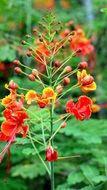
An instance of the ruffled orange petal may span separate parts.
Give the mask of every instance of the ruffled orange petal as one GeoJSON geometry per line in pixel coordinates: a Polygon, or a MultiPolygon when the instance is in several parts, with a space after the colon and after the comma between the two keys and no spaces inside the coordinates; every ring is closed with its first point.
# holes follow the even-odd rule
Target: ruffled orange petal
{"type": "Polygon", "coordinates": [[[83,92],[86,93],[90,91],[96,90],[96,86],[97,87],[95,82],[92,82],[91,84],[84,86],[82,86],[80,87],[83,92]]]}
{"type": "Polygon", "coordinates": [[[36,92],[37,91],[31,90],[30,91],[29,90],[25,96],[25,100],[27,101],[27,104],[31,104],[33,100],[34,101],[37,99],[38,95],[36,92]]]}

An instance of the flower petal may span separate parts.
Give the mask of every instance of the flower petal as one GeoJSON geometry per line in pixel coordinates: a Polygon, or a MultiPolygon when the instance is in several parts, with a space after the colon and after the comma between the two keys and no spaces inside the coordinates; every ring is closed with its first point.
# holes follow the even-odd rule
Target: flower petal
{"type": "Polygon", "coordinates": [[[16,128],[16,124],[13,123],[13,122],[6,120],[8,121],[4,121],[1,126],[1,131],[5,134],[3,135],[10,136],[14,133],[13,132],[16,128]]]}
{"type": "Polygon", "coordinates": [[[66,104],[66,112],[71,113],[69,114],[73,114],[73,109],[75,105],[74,104],[72,100],[69,100],[66,104]]]}
{"type": "Polygon", "coordinates": [[[86,93],[90,91],[96,90],[96,86],[97,87],[95,82],[92,82],[91,84],[84,86],[82,86],[80,87],[83,92],[86,93]]]}

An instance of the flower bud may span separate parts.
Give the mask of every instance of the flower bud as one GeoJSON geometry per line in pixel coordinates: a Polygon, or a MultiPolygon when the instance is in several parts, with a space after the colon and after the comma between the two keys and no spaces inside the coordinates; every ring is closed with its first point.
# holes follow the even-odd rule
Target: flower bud
{"type": "Polygon", "coordinates": [[[35,76],[33,74],[29,74],[28,76],[29,80],[34,81],[35,81],[35,76]]]}
{"type": "Polygon", "coordinates": [[[73,19],[72,21],[71,19],[67,24],[68,26],[72,26],[74,23],[73,19]]]}
{"type": "Polygon", "coordinates": [[[43,38],[41,37],[39,37],[39,41],[42,42],[43,42],[43,38]]]}
{"type": "Polygon", "coordinates": [[[38,33],[37,28],[33,28],[32,32],[35,34],[37,34],[38,33]]]}
{"type": "Polygon", "coordinates": [[[32,55],[32,52],[30,51],[29,51],[25,54],[29,57],[33,56],[32,55]]]}
{"type": "Polygon", "coordinates": [[[46,151],[46,161],[51,161],[49,162],[58,160],[58,154],[56,150],[54,150],[52,146],[49,146],[46,151]]]}
{"type": "Polygon", "coordinates": [[[92,76],[88,75],[84,77],[81,82],[82,82],[82,85],[87,85],[91,84],[94,80],[94,78],[92,76]]]}
{"type": "Polygon", "coordinates": [[[69,73],[72,71],[72,67],[71,66],[67,66],[64,68],[64,72],[69,73]]]}
{"type": "Polygon", "coordinates": [[[63,86],[59,84],[56,88],[56,92],[59,94],[61,94],[63,91],[63,86]]]}
{"type": "Polygon", "coordinates": [[[21,41],[22,45],[26,45],[26,41],[24,40],[21,41]]]}
{"type": "Polygon", "coordinates": [[[36,76],[34,77],[38,76],[38,72],[37,69],[33,69],[32,71],[32,75],[36,76]]]}
{"type": "Polygon", "coordinates": [[[61,66],[61,62],[60,61],[56,61],[53,63],[55,67],[60,67],[61,66]]]}
{"type": "Polygon", "coordinates": [[[16,67],[15,66],[14,71],[18,74],[22,73],[22,71],[20,67],[16,67]]]}
{"type": "Polygon", "coordinates": [[[31,36],[28,34],[26,34],[26,38],[30,38],[31,36]]]}
{"type": "Polygon", "coordinates": [[[16,90],[14,89],[18,89],[18,86],[12,79],[9,83],[8,87],[11,89],[16,90]]]}
{"type": "Polygon", "coordinates": [[[32,47],[31,46],[27,49],[30,51],[33,51],[32,47]]]}
{"type": "Polygon", "coordinates": [[[70,82],[70,78],[69,77],[65,77],[63,81],[63,85],[65,86],[69,84],[70,82]]]}
{"type": "Polygon", "coordinates": [[[66,46],[62,45],[62,49],[66,48],[64,47],[66,46]]]}
{"type": "Polygon", "coordinates": [[[20,65],[20,61],[19,60],[15,60],[14,59],[13,64],[17,66],[20,65]]]}
{"type": "Polygon", "coordinates": [[[84,69],[88,68],[88,63],[85,61],[83,61],[79,63],[78,66],[79,69],[84,69]]]}
{"type": "Polygon", "coordinates": [[[63,121],[60,126],[61,128],[65,128],[67,124],[65,123],[67,122],[63,121]]]}

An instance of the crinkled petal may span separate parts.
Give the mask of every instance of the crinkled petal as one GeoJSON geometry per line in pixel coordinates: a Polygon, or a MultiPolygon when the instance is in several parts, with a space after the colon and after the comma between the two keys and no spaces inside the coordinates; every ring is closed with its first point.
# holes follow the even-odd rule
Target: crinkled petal
{"type": "Polygon", "coordinates": [[[77,109],[80,109],[85,106],[90,105],[91,106],[92,105],[92,101],[89,97],[85,96],[80,96],[77,103],[75,105],[77,109]]]}
{"type": "Polygon", "coordinates": [[[1,131],[5,134],[3,135],[10,136],[14,133],[13,132],[16,128],[16,124],[13,123],[13,122],[6,120],[8,121],[4,121],[1,126],[1,131]]]}
{"type": "Polygon", "coordinates": [[[84,118],[85,117],[81,114],[79,112],[77,108],[73,108],[73,113],[75,116],[77,120],[83,120],[84,118]]]}
{"type": "Polygon", "coordinates": [[[10,119],[12,115],[12,110],[8,109],[6,109],[3,111],[3,115],[6,119],[10,119]]]}
{"type": "Polygon", "coordinates": [[[71,113],[69,114],[73,114],[73,109],[75,105],[73,101],[71,100],[69,100],[66,104],[66,112],[71,113]]]}
{"type": "Polygon", "coordinates": [[[0,141],[9,141],[10,137],[5,135],[3,132],[0,132],[0,141]]]}
{"type": "Polygon", "coordinates": [[[83,92],[86,93],[90,91],[96,90],[96,86],[97,87],[95,82],[92,82],[91,84],[84,86],[82,86],[80,87],[83,92]]]}

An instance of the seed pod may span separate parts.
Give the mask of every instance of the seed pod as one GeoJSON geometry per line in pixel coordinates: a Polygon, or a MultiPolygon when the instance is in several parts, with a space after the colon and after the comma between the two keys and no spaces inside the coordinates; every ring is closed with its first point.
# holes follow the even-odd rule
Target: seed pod
{"type": "Polygon", "coordinates": [[[20,65],[20,61],[19,60],[15,60],[14,59],[13,64],[17,66],[20,65]]]}
{"type": "Polygon", "coordinates": [[[79,69],[84,69],[88,68],[88,63],[85,61],[83,61],[79,63],[78,66],[79,69]]]}
{"type": "Polygon", "coordinates": [[[72,67],[71,66],[67,66],[64,68],[64,72],[69,73],[72,71],[72,67]]]}
{"type": "Polygon", "coordinates": [[[63,91],[63,86],[59,84],[56,88],[56,92],[59,94],[61,94],[63,91]]]}
{"type": "Polygon", "coordinates": [[[69,84],[70,82],[70,78],[69,77],[65,77],[63,81],[63,85],[65,86],[69,84]]]}
{"type": "Polygon", "coordinates": [[[34,81],[35,81],[35,76],[33,74],[29,74],[28,76],[29,80],[34,81]]]}
{"type": "Polygon", "coordinates": [[[14,71],[18,74],[22,73],[22,71],[20,67],[16,67],[15,66],[14,71]]]}
{"type": "Polygon", "coordinates": [[[84,77],[81,82],[82,82],[82,85],[87,85],[91,84],[94,80],[94,78],[92,76],[88,75],[84,77]]]}

